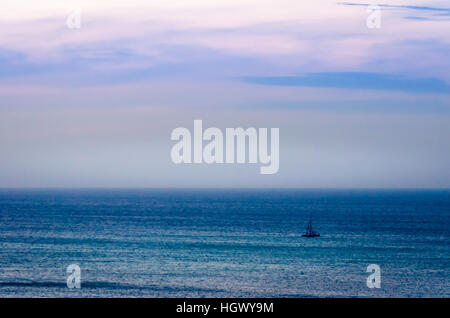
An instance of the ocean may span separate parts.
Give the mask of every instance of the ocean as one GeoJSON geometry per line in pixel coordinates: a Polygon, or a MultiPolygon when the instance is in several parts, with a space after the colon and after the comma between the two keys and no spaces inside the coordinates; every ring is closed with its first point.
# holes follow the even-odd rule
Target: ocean
{"type": "Polygon", "coordinates": [[[98,189],[32,190],[4,189],[0,191],[0,297],[450,297],[450,190],[200,190],[190,189],[168,190],[102,190],[98,189]],[[76,263],[81,269],[81,288],[68,289],[66,267],[76,263]],[[367,288],[367,266],[376,263],[380,268],[381,288],[367,288]],[[302,237],[311,215],[314,229],[322,236],[315,238],[302,237]]]}

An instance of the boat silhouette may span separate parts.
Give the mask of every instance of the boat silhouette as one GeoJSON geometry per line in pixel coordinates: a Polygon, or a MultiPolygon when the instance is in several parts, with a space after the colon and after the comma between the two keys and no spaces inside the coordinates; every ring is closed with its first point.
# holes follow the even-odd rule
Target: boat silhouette
{"type": "Polygon", "coordinates": [[[319,233],[314,231],[312,227],[312,218],[310,214],[310,216],[309,223],[308,223],[305,234],[302,235],[302,237],[319,237],[320,235],[319,233]]]}

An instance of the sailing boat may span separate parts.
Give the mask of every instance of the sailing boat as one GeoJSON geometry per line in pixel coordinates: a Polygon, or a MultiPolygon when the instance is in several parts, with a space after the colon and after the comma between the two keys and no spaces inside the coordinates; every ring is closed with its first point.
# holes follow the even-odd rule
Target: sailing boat
{"type": "Polygon", "coordinates": [[[312,218],[310,214],[310,217],[308,225],[306,229],[306,233],[301,236],[304,237],[319,237],[320,235],[320,234],[314,231],[312,227],[312,218]]]}

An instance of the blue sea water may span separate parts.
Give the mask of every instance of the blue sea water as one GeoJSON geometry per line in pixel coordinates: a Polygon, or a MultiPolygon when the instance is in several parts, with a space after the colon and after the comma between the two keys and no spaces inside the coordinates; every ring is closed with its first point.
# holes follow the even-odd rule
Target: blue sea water
{"type": "Polygon", "coordinates": [[[0,190],[0,297],[450,297],[450,190],[405,191],[369,190],[0,190]],[[81,289],[69,289],[66,284],[66,266],[74,263],[81,267],[81,289]],[[368,264],[378,264],[381,269],[381,289],[371,289],[366,286],[368,264]],[[315,229],[322,235],[318,238],[302,238],[311,213],[315,229]]]}

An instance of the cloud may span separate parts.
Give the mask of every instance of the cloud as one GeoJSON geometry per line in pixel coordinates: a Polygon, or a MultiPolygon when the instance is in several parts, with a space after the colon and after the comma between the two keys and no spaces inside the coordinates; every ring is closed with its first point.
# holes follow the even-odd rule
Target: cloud
{"type": "MultiPolygon", "coordinates": [[[[433,13],[432,15],[428,15],[428,17],[405,16],[404,19],[415,20],[429,21],[434,20],[447,20],[439,17],[443,17],[450,16],[450,8],[445,8],[425,6],[413,5],[402,5],[380,4],[375,4],[381,8],[391,10],[409,10],[420,11],[425,14],[429,13],[433,13]]],[[[365,3],[338,2],[339,5],[354,6],[368,6],[371,4],[365,3]]]]}
{"type": "Polygon", "coordinates": [[[409,78],[404,76],[388,74],[357,72],[325,72],[323,73],[311,73],[300,76],[285,76],[263,77],[246,77],[242,78],[245,82],[263,85],[292,86],[319,87],[327,87],[353,89],[365,89],[414,92],[427,93],[439,93],[450,94],[450,85],[440,79],[432,78],[409,78]]]}
{"type": "MultiPolygon", "coordinates": [[[[417,74],[449,80],[447,52],[450,39],[443,20],[432,23],[412,23],[394,15],[388,17],[380,30],[368,30],[365,23],[367,14],[358,7],[350,8],[329,0],[318,3],[307,3],[290,0],[274,0],[152,1],[82,1],[82,29],[70,31],[66,26],[66,1],[46,0],[33,4],[20,0],[11,0],[0,14],[0,48],[16,52],[17,56],[0,57],[2,82],[19,81],[19,76],[28,77],[20,81],[54,85],[63,83],[84,85],[141,81],[161,74],[188,77],[214,73],[223,78],[248,74],[263,76],[273,74],[288,74],[289,70],[306,72],[355,71],[417,74]]],[[[429,11],[445,15],[448,11],[429,11]]],[[[416,19],[431,19],[420,15],[416,19]]]]}
{"type": "MultiPolygon", "coordinates": [[[[381,4],[377,4],[377,6],[385,8],[396,9],[408,9],[426,11],[437,11],[450,12],[450,8],[441,8],[425,6],[421,6],[403,5],[399,5],[381,4]]],[[[340,2],[337,4],[352,6],[367,6],[370,4],[344,2],[340,2]]]]}

